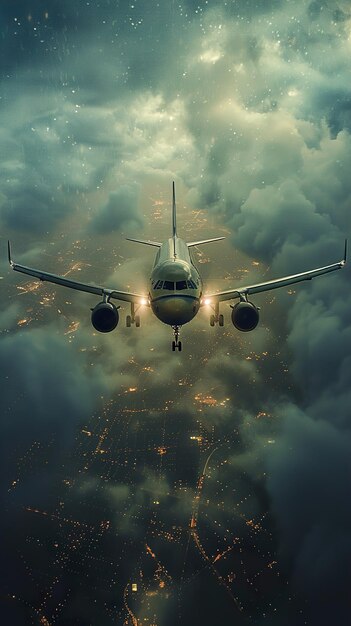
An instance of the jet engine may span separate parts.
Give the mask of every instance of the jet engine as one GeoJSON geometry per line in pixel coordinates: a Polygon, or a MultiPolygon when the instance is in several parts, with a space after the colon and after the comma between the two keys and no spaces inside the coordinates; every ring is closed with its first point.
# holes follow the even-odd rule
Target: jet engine
{"type": "Polygon", "coordinates": [[[259,321],[259,314],[258,310],[253,303],[245,301],[241,301],[236,304],[232,309],[231,317],[233,325],[239,330],[243,332],[251,331],[255,329],[259,321]]]}
{"type": "Polygon", "coordinates": [[[116,327],[118,323],[119,319],[119,314],[117,308],[110,302],[101,302],[94,307],[93,311],[92,309],[91,320],[92,324],[96,330],[100,332],[105,333],[113,331],[116,327]]]}

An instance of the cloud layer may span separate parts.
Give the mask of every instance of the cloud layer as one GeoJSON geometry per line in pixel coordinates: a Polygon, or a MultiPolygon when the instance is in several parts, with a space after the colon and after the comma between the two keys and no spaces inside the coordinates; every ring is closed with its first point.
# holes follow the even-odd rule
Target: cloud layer
{"type": "MultiPolygon", "coordinates": [[[[25,597],[25,603],[9,604],[6,620],[14,624],[33,623],[30,607],[41,603],[28,581],[24,560],[33,568],[29,536],[42,536],[42,563],[52,564],[55,526],[40,529],[32,521],[31,534],[17,531],[26,505],[56,509],[64,499],[71,516],[93,528],[82,549],[96,541],[104,558],[130,547],[129,558],[109,566],[107,579],[127,582],[142,569],[149,581],[160,581],[160,570],[144,543],[151,539],[154,551],[173,565],[168,599],[145,594],[161,624],[184,623],[198,594],[223,597],[223,619],[251,619],[255,623],[320,626],[348,620],[347,569],[350,560],[349,453],[350,360],[351,330],[348,267],[337,275],[262,300],[261,327],[249,337],[238,337],[228,319],[224,337],[211,333],[204,315],[183,333],[188,352],[170,360],[168,330],[144,314],[139,334],[124,331],[124,312],[114,337],[94,337],[89,322],[90,299],[43,287],[16,296],[17,277],[2,283],[1,342],[4,461],[9,488],[36,443],[44,447],[50,461],[30,470],[23,486],[14,488],[5,497],[9,563],[18,556],[5,582],[6,593],[25,597]],[[101,434],[97,413],[112,405],[118,410],[140,410],[128,424],[117,420],[109,449],[128,450],[125,467],[118,460],[114,476],[104,474],[103,454],[86,469],[78,464],[79,436],[91,421],[101,434]],[[238,597],[245,610],[238,614],[227,591],[213,582],[217,576],[190,541],[189,562],[184,558],[184,539],[206,454],[215,448],[199,509],[199,536],[212,559],[237,536],[241,540],[242,567],[234,549],[217,562],[219,573],[228,580],[234,570],[238,597]],[[63,498],[60,472],[67,472],[75,481],[63,498]],[[210,442],[204,449],[188,437],[200,432],[210,442]],[[140,435],[143,462],[131,458],[140,435]],[[280,586],[273,562],[278,562],[288,590],[280,586]],[[95,530],[108,518],[115,534],[95,530]],[[257,585],[244,584],[243,566],[257,585]],[[183,615],[173,608],[178,593],[183,615]],[[153,448],[167,451],[155,459],[153,448]],[[174,543],[165,537],[181,534],[174,543]]],[[[170,183],[177,180],[179,215],[194,239],[200,227],[194,215],[201,209],[208,220],[206,236],[211,236],[215,223],[229,231],[230,247],[220,260],[220,271],[236,287],[243,263],[257,279],[303,270],[342,258],[343,240],[350,230],[351,95],[350,90],[351,14],[348,1],[192,2],[36,2],[1,2],[2,32],[0,214],[3,243],[9,235],[36,265],[51,264],[52,271],[81,271],[82,278],[100,283],[111,280],[120,288],[136,289],[152,260],[148,250],[130,248],[121,241],[126,233],[164,239],[169,233],[170,183]]],[[[72,551],[59,595],[67,607],[57,623],[84,623],[91,617],[115,624],[114,603],[86,558],[87,583],[79,588],[79,562],[72,551]],[[97,608],[86,596],[95,588],[97,608]]],[[[118,620],[125,617],[122,582],[118,586],[118,620]]],[[[146,604],[138,598],[135,611],[147,617],[146,604]]],[[[201,617],[201,624],[214,623],[209,607],[201,617]]]]}

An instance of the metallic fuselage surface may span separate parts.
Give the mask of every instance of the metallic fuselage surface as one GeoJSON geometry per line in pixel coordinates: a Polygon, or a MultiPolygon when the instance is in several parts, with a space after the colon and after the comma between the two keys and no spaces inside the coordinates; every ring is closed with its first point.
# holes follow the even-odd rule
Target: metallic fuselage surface
{"type": "Polygon", "coordinates": [[[200,300],[202,293],[202,283],[201,278],[192,261],[187,244],[175,235],[162,244],[157,254],[150,279],[149,292],[150,305],[157,318],[164,323],[173,326],[180,326],[192,320],[196,315],[200,307],[200,300]]]}

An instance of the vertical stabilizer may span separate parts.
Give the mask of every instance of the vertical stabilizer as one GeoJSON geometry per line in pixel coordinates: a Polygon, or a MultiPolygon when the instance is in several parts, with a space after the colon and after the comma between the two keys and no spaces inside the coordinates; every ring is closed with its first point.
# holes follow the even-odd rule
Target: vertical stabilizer
{"type": "Polygon", "coordinates": [[[172,235],[174,238],[177,234],[176,229],[176,211],[175,192],[175,183],[173,180],[173,194],[172,213],[172,235]]]}

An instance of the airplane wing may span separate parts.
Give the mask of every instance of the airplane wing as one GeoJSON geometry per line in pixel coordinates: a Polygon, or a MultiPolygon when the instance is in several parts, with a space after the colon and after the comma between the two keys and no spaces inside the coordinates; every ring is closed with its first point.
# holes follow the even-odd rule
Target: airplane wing
{"type": "Polygon", "coordinates": [[[249,295],[272,290],[277,288],[284,287],[300,282],[313,279],[318,276],[329,273],[342,268],[346,264],[347,250],[347,240],[345,240],[344,258],[336,263],[297,274],[287,276],[269,281],[247,286],[239,287],[235,289],[204,295],[204,300],[225,301],[248,296],[249,295]]]}
{"type": "Polygon", "coordinates": [[[139,304],[146,299],[145,295],[138,294],[120,291],[113,289],[83,283],[69,279],[63,276],[59,276],[48,272],[31,268],[14,262],[11,255],[11,249],[10,242],[8,242],[8,260],[13,270],[32,276],[42,281],[46,281],[52,283],[80,291],[89,293],[103,297],[104,295],[117,300],[139,304]]]}

